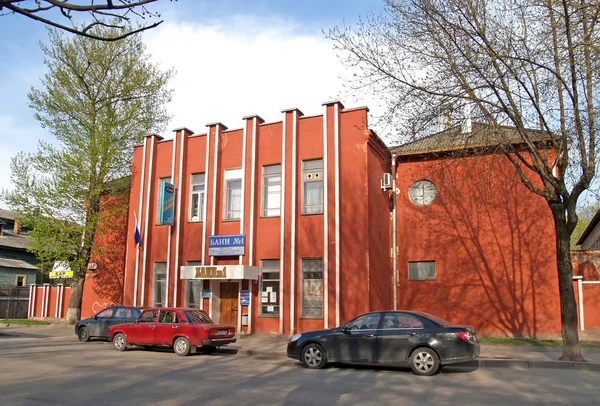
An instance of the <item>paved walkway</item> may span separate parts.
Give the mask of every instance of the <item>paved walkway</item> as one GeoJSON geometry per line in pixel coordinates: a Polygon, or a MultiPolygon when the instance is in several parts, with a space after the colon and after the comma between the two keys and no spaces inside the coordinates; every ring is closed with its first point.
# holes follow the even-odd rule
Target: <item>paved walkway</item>
{"type": "MultiPolygon", "coordinates": [[[[486,344],[481,346],[481,351],[479,359],[469,364],[461,364],[471,367],[547,368],[574,369],[580,369],[600,371],[600,349],[592,349],[584,348],[582,352],[588,362],[584,363],[563,361],[558,361],[563,351],[560,347],[544,347],[486,344]]],[[[286,348],[289,338],[276,335],[251,335],[240,337],[236,343],[227,347],[243,355],[269,358],[287,358],[286,348]]],[[[73,330],[73,326],[62,323],[56,323],[45,326],[5,325],[0,322],[0,338],[24,338],[35,339],[40,338],[62,340],[77,340],[73,330]]]]}

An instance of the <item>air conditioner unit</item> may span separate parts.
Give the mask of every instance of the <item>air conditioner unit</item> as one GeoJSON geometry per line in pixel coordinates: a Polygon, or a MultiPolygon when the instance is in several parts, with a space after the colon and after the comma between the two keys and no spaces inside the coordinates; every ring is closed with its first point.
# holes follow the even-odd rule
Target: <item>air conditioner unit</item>
{"type": "Polygon", "coordinates": [[[391,189],[392,187],[392,177],[390,173],[384,173],[382,178],[381,181],[381,188],[384,190],[391,189]]]}

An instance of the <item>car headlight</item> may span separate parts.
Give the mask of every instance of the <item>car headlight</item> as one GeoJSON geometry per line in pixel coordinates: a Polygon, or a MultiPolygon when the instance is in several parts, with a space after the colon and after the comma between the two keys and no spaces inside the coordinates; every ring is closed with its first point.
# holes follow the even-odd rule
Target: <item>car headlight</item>
{"type": "Polygon", "coordinates": [[[301,337],[301,334],[300,333],[295,335],[291,338],[290,342],[293,342],[297,340],[301,337]]]}

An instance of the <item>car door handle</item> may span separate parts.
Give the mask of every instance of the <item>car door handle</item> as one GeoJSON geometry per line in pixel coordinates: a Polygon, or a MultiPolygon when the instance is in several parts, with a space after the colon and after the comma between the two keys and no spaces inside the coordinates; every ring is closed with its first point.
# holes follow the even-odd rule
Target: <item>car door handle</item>
{"type": "Polygon", "coordinates": [[[178,328],[178,326],[177,325],[173,325],[172,328],[178,328]]]}
{"type": "Polygon", "coordinates": [[[368,337],[374,337],[374,334],[369,333],[364,336],[368,337]]]}
{"type": "Polygon", "coordinates": [[[408,334],[411,336],[416,336],[416,333],[414,332],[409,332],[408,334]]]}

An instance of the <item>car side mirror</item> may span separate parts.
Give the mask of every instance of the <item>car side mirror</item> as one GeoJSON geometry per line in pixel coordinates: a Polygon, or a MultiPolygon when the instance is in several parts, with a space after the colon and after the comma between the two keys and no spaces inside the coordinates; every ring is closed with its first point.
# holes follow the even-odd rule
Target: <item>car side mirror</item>
{"type": "Polygon", "coordinates": [[[97,319],[97,315],[93,315],[92,317],[93,319],[97,319]]]}
{"type": "Polygon", "coordinates": [[[345,333],[346,332],[348,331],[348,328],[344,325],[340,327],[340,331],[345,333]]]}

